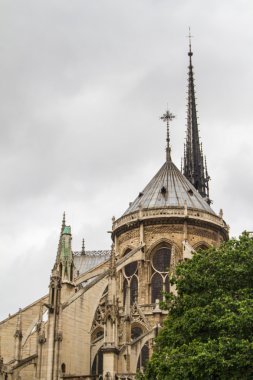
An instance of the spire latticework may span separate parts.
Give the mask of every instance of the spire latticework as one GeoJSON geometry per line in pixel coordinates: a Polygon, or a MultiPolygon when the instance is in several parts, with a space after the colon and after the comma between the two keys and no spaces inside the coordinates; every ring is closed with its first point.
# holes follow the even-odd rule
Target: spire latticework
{"type": "Polygon", "coordinates": [[[198,191],[205,200],[210,204],[209,193],[209,182],[210,178],[207,171],[206,160],[203,155],[202,146],[200,143],[197,115],[195,91],[192,58],[193,54],[191,48],[191,36],[190,34],[189,53],[188,51],[189,61],[188,84],[188,96],[187,119],[187,132],[186,141],[184,151],[184,158],[183,173],[186,177],[198,191]]]}

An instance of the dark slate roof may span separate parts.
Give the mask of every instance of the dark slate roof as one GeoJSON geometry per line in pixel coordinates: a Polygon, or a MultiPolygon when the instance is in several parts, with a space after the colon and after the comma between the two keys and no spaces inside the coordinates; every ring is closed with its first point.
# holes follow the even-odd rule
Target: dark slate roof
{"type": "Polygon", "coordinates": [[[140,209],[138,208],[148,209],[168,207],[184,207],[185,202],[186,200],[187,207],[206,211],[210,213],[215,214],[204,198],[201,196],[195,188],[179,170],[171,161],[165,162],[158,172],[134,201],[130,205],[123,215],[127,215],[140,209]]]}
{"type": "Polygon", "coordinates": [[[85,253],[78,252],[74,252],[74,263],[76,270],[79,274],[80,275],[86,272],[104,262],[110,258],[111,252],[110,250],[100,250],[96,251],[85,251],[85,253]]]}

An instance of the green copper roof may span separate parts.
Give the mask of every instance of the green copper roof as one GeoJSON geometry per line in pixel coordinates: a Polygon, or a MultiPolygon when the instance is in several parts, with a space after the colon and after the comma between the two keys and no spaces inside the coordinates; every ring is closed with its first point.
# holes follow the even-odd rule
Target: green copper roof
{"type": "Polygon", "coordinates": [[[71,227],[69,226],[65,226],[63,232],[63,234],[67,234],[71,235],[71,227]]]}

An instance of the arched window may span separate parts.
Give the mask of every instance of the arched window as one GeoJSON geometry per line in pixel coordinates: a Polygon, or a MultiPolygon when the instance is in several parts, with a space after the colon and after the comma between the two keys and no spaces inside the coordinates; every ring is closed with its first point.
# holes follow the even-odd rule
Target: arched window
{"type": "MultiPolygon", "coordinates": [[[[125,266],[122,271],[123,277],[123,304],[125,305],[128,286],[129,286],[130,294],[130,304],[132,305],[138,297],[138,265],[136,261],[131,263],[130,263],[125,266]]],[[[128,254],[131,250],[129,249],[125,252],[124,256],[128,254]]]]}
{"type": "Polygon", "coordinates": [[[126,277],[130,277],[136,273],[137,269],[137,262],[135,261],[136,262],[129,263],[129,264],[125,266],[124,271],[125,271],[125,275],[126,277]]]}
{"type": "Polygon", "coordinates": [[[101,350],[101,348],[96,355],[93,362],[92,367],[92,371],[91,369],[92,375],[102,375],[103,373],[103,354],[101,350]]]}
{"type": "Polygon", "coordinates": [[[171,255],[171,249],[167,247],[162,247],[155,251],[152,257],[152,261],[153,267],[156,271],[163,273],[165,273],[169,271],[171,255]]]}
{"type": "Polygon", "coordinates": [[[136,276],[133,276],[130,283],[130,304],[133,305],[133,304],[138,297],[138,280],[136,276]]]}
{"type": "Polygon", "coordinates": [[[171,256],[171,247],[167,246],[161,246],[155,250],[151,256],[152,271],[151,284],[151,302],[154,303],[156,302],[156,299],[163,300],[163,292],[169,292],[170,287],[169,284],[169,277],[168,273],[170,268],[171,256]]]}
{"type": "Polygon", "coordinates": [[[170,287],[169,276],[168,274],[165,279],[165,291],[168,292],[170,291],[170,287]]]}
{"type": "Polygon", "coordinates": [[[151,291],[152,297],[152,303],[155,303],[157,298],[158,299],[160,300],[162,299],[163,285],[163,279],[161,275],[159,273],[155,272],[152,277],[151,281],[151,285],[152,293],[151,291]]]}
{"type": "Polygon", "coordinates": [[[137,365],[137,369],[145,368],[146,365],[149,358],[149,347],[147,342],[142,348],[141,351],[140,355],[138,359],[137,365]]]}

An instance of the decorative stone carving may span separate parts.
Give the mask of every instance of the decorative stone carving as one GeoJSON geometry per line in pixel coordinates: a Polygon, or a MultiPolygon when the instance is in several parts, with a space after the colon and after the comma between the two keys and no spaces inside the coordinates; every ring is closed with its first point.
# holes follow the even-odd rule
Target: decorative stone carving
{"type": "Polygon", "coordinates": [[[183,233],[183,225],[177,224],[175,225],[162,225],[146,226],[144,232],[145,232],[145,236],[147,236],[151,234],[157,234],[162,235],[160,234],[175,233],[183,233]]]}
{"type": "Polygon", "coordinates": [[[105,318],[106,307],[105,306],[105,302],[99,304],[95,313],[95,314],[92,325],[91,331],[92,335],[94,331],[99,327],[103,329],[104,328],[103,326],[105,318]]]}
{"type": "Polygon", "coordinates": [[[136,229],[129,231],[131,232],[126,232],[119,237],[118,239],[118,243],[119,245],[125,242],[126,241],[136,238],[139,238],[139,230],[137,227],[136,229]]]}
{"type": "Polygon", "coordinates": [[[198,236],[202,238],[205,238],[216,241],[217,234],[215,232],[205,229],[197,227],[195,227],[195,228],[190,226],[189,225],[188,230],[189,235],[194,235],[195,237],[198,236]]]}
{"type": "Polygon", "coordinates": [[[131,308],[131,321],[134,322],[139,322],[144,325],[147,329],[148,330],[151,328],[148,320],[145,316],[140,307],[137,303],[138,302],[134,302],[134,303],[131,308]]]}
{"type": "Polygon", "coordinates": [[[45,332],[43,331],[40,335],[39,333],[38,340],[39,345],[40,344],[44,344],[46,341],[45,332]]]}

